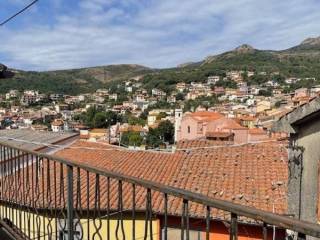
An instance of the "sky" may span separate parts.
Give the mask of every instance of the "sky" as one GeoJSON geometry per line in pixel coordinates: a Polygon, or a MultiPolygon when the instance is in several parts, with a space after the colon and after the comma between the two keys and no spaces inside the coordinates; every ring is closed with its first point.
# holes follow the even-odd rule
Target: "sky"
{"type": "MultiPolygon", "coordinates": [[[[75,68],[115,64],[139,64],[156,68],[174,67],[182,63],[199,61],[210,55],[216,54],[233,49],[238,46],[245,43],[260,49],[282,50],[296,45],[308,37],[320,37],[320,0],[314,0],[40,0],[32,8],[0,28],[0,62],[14,68],[39,71],[75,68]]],[[[29,4],[32,0],[0,0],[0,21],[5,19],[29,4]]]]}

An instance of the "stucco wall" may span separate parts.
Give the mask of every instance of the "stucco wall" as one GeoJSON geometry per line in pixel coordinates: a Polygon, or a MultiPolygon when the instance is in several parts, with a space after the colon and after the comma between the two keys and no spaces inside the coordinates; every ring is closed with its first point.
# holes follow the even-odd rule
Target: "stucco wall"
{"type": "MultiPolygon", "coordinates": [[[[30,213],[26,211],[21,211],[4,207],[0,207],[0,213],[2,218],[6,217],[11,220],[14,219],[14,224],[26,234],[31,236],[31,239],[40,239],[42,240],[49,239],[49,232],[51,232],[54,239],[60,230],[64,229],[64,221],[60,222],[56,219],[30,213]],[[40,235],[40,238],[36,238],[40,235]]],[[[89,227],[89,239],[107,239],[108,221],[104,215],[102,221],[90,219],[82,219],[80,220],[82,228],[75,221],[76,231],[82,232],[83,236],[83,239],[88,239],[88,225],[89,227]],[[97,233],[96,229],[100,229],[97,233]]],[[[145,223],[143,216],[138,216],[135,222],[136,235],[136,239],[144,239],[145,223]]],[[[125,237],[126,240],[132,240],[132,219],[126,217],[123,222],[125,237]]],[[[117,219],[113,216],[111,216],[110,223],[110,235],[111,239],[116,239],[117,219]]],[[[159,232],[160,231],[158,218],[152,221],[153,234],[154,233],[153,239],[158,240],[159,232]]],[[[123,239],[121,228],[119,228],[118,235],[119,239],[123,239]]],[[[151,239],[148,231],[148,235],[147,240],[151,239]]],[[[75,239],[81,239],[76,237],[75,237],[75,239]]]]}
{"type": "Polygon", "coordinates": [[[320,151],[320,125],[318,121],[314,120],[315,121],[310,121],[306,124],[301,124],[298,132],[297,141],[297,145],[304,148],[303,151],[303,165],[302,178],[301,201],[301,219],[311,221],[317,222],[318,204],[318,194],[319,190],[318,183],[320,151]]]}
{"type": "MultiPolygon", "coordinates": [[[[59,223],[56,219],[51,219],[47,217],[13,209],[2,207],[0,207],[0,214],[2,218],[6,215],[10,220],[14,215],[14,223],[18,228],[22,230],[33,239],[37,238],[42,240],[49,239],[48,231],[52,231],[54,233],[52,237],[56,238],[56,229],[63,229],[63,222],[59,223]],[[40,234],[40,238],[36,237],[40,234]],[[28,227],[28,222],[31,224],[28,227]]],[[[105,218],[100,222],[98,220],[94,221],[93,219],[81,219],[82,231],[78,224],[76,224],[76,231],[82,232],[83,236],[83,239],[88,239],[88,225],[89,227],[89,239],[107,239],[107,228],[108,224],[105,218]],[[96,229],[100,229],[98,235],[96,229]]],[[[255,240],[262,239],[262,227],[259,226],[239,224],[238,229],[239,233],[238,238],[240,240],[255,240]]],[[[220,221],[210,221],[210,239],[215,240],[229,240],[229,232],[228,225],[220,221]]],[[[204,240],[206,235],[205,231],[206,227],[204,219],[190,219],[190,240],[198,240],[199,238],[204,240]]],[[[181,239],[181,217],[168,217],[168,240],[181,239]]],[[[153,235],[153,240],[160,240],[163,236],[164,218],[160,217],[152,221],[153,235]]],[[[145,223],[143,216],[144,215],[138,214],[136,222],[136,239],[144,239],[145,223]]],[[[128,216],[123,218],[125,239],[132,240],[132,219],[128,216]]],[[[116,233],[117,221],[116,217],[111,216],[110,221],[110,239],[116,239],[116,233]]],[[[284,230],[276,230],[276,239],[284,239],[284,230]]],[[[268,231],[268,239],[272,240],[273,230],[271,227],[268,231]]],[[[119,239],[123,239],[121,227],[118,232],[119,239]]],[[[149,233],[149,227],[147,240],[151,239],[149,233]]]]}
{"type": "Polygon", "coordinates": [[[203,131],[201,132],[198,131],[198,121],[197,121],[190,117],[186,117],[182,119],[181,124],[180,133],[178,136],[178,141],[186,139],[187,140],[191,140],[203,137],[205,136],[206,129],[206,125],[204,123],[203,126],[203,131]],[[190,134],[188,131],[188,127],[190,127],[190,134]]]}

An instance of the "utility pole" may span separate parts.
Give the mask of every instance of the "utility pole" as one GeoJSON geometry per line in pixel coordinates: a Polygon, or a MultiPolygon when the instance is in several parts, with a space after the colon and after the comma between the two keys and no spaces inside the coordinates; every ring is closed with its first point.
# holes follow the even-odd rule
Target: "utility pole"
{"type": "Polygon", "coordinates": [[[109,136],[109,144],[111,144],[111,135],[110,124],[108,128],[109,134],[108,133],[109,136]]]}

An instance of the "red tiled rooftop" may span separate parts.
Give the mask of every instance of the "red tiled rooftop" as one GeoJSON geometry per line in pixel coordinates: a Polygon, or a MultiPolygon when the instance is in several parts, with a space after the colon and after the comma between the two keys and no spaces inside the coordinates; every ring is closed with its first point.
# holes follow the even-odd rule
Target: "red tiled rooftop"
{"type": "MultiPolygon", "coordinates": [[[[240,146],[223,146],[193,151],[179,151],[175,153],[168,153],[141,151],[130,151],[125,149],[104,144],[78,141],[73,145],[58,152],[55,155],[77,163],[85,164],[99,169],[154,182],[173,187],[187,190],[207,196],[211,198],[229,201],[284,215],[287,209],[286,201],[287,187],[287,154],[285,142],[272,142],[260,144],[248,144],[240,146]]],[[[55,164],[44,161],[40,177],[39,182],[51,182],[51,195],[57,194],[57,200],[62,192],[55,190],[54,185],[59,186],[62,172],[66,177],[65,166],[64,171],[60,171],[60,164],[55,164]],[[56,179],[54,177],[52,169],[56,169],[56,179]],[[52,175],[46,176],[49,168],[52,175]]],[[[78,173],[74,167],[74,189],[77,189],[76,180],[79,173],[82,206],[86,206],[87,178],[87,172],[81,169],[78,173]]],[[[124,182],[123,187],[123,208],[130,210],[132,205],[132,185],[124,182]]],[[[169,215],[181,215],[182,200],[169,196],[168,211],[169,215]]],[[[162,214],[164,205],[163,194],[152,191],[153,212],[162,214]]],[[[110,203],[111,209],[117,210],[118,196],[118,181],[111,180],[110,194],[111,198],[110,203]]],[[[136,209],[143,211],[145,207],[146,191],[140,187],[136,187],[136,209]]],[[[89,173],[90,209],[95,207],[95,174],[89,173]]],[[[195,217],[203,217],[205,213],[205,208],[198,204],[190,203],[190,216],[195,217]]],[[[101,177],[100,181],[101,191],[101,207],[107,206],[106,178],[101,177]]],[[[230,217],[220,211],[212,210],[212,217],[221,218],[230,217]]],[[[39,208],[43,207],[42,199],[36,204],[39,208]]],[[[12,184],[17,179],[13,175],[12,184]]],[[[26,196],[27,200],[32,196],[26,196]]],[[[56,203],[58,207],[62,203],[56,203]]],[[[49,191],[45,189],[45,194],[49,191]]]]}
{"type": "MultiPolygon", "coordinates": [[[[102,170],[106,170],[155,182],[174,187],[192,191],[198,193],[214,198],[230,201],[268,211],[274,211],[280,214],[286,213],[287,171],[287,158],[286,143],[280,142],[272,142],[260,144],[247,144],[242,146],[232,147],[222,147],[191,152],[159,153],[140,151],[116,150],[106,151],[107,146],[98,143],[78,142],[73,145],[77,149],[65,149],[57,153],[56,155],[76,162],[88,164],[96,167],[102,170]],[[95,150],[88,150],[88,148],[95,148],[95,150]]],[[[174,213],[181,210],[178,206],[174,204],[170,206],[170,212],[174,213]]],[[[154,195],[154,202],[161,202],[158,195],[154,195]]],[[[160,212],[162,211],[161,204],[157,205],[153,206],[160,212]]],[[[128,196],[126,205],[130,206],[130,200],[128,196]]],[[[192,215],[198,215],[196,210],[192,215]]]]}
{"type": "Polygon", "coordinates": [[[221,122],[221,127],[222,125],[223,129],[245,129],[247,128],[242,126],[233,119],[228,118],[224,118],[222,124],[221,122]]]}
{"type": "Polygon", "coordinates": [[[264,129],[258,128],[253,128],[249,129],[249,134],[256,135],[266,135],[267,134],[266,131],[262,130],[264,129]]]}
{"type": "Polygon", "coordinates": [[[198,111],[200,112],[189,113],[190,116],[198,120],[209,121],[216,120],[221,118],[224,117],[221,113],[217,112],[202,111],[198,111]]]}
{"type": "Polygon", "coordinates": [[[198,149],[203,150],[203,148],[218,146],[225,145],[232,145],[233,143],[234,142],[226,141],[213,140],[209,140],[202,138],[204,139],[188,140],[182,140],[178,142],[177,143],[176,148],[177,150],[190,149],[198,149]]]}

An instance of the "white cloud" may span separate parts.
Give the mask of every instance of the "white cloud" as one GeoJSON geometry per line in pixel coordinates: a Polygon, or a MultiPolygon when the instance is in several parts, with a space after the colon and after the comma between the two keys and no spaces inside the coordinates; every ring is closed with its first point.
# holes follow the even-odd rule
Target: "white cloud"
{"type": "MultiPolygon", "coordinates": [[[[128,0],[81,0],[78,6],[73,6],[74,9],[67,14],[54,15],[51,23],[42,23],[38,20],[24,29],[13,30],[7,29],[0,29],[1,41],[4,50],[0,57],[5,55],[4,61],[14,67],[43,70],[68,68],[121,63],[136,63],[154,67],[170,67],[188,61],[198,61],[208,55],[231,49],[242,43],[248,43],[260,48],[271,49],[279,49],[286,48],[298,43],[306,37],[319,35],[318,24],[320,20],[320,14],[317,10],[320,4],[312,0],[285,0],[281,1],[229,0],[220,1],[216,0],[190,0],[186,1],[176,0],[142,0],[138,1],[128,0]]],[[[55,7],[64,7],[59,0],[55,0],[55,7]]]]}

